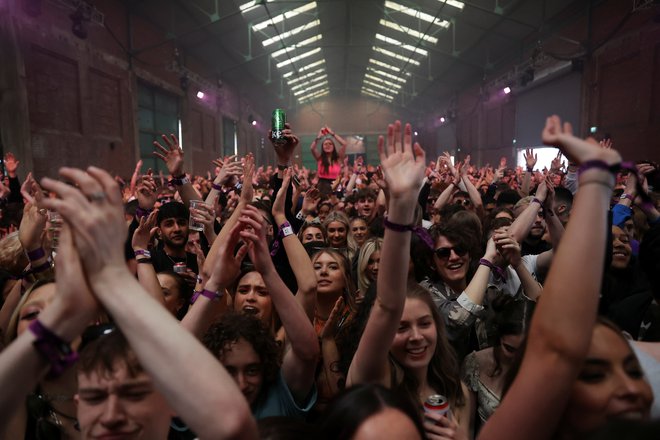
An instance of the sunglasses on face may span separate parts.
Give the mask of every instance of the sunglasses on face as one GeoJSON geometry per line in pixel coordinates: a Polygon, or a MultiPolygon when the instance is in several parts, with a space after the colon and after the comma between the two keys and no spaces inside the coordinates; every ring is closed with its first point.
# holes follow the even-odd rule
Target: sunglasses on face
{"type": "Polygon", "coordinates": [[[446,259],[450,257],[452,251],[460,257],[464,256],[467,252],[467,250],[460,247],[457,246],[453,247],[445,247],[437,248],[435,251],[436,256],[441,259],[446,259]]]}
{"type": "Polygon", "coordinates": [[[468,206],[471,205],[471,201],[467,199],[459,199],[454,202],[455,206],[456,205],[468,206]]]}

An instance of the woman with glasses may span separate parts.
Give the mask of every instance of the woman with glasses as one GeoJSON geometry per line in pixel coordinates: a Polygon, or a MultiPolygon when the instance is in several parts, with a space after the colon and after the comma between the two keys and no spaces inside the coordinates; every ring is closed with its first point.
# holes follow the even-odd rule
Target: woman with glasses
{"type": "Polygon", "coordinates": [[[447,336],[457,353],[460,360],[469,352],[471,331],[477,319],[484,316],[484,302],[491,268],[480,263],[475,270],[476,263],[486,261],[492,264],[497,254],[494,242],[490,239],[485,252],[480,258],[479,231],[468,232],[456,222],[451,220],[446,223],[432,228],[430,232],[434,240],[435,249],[428,273],[429,277],[419,283],[429,290],[434,302],[445,322],[447,329],[447,336]]]}

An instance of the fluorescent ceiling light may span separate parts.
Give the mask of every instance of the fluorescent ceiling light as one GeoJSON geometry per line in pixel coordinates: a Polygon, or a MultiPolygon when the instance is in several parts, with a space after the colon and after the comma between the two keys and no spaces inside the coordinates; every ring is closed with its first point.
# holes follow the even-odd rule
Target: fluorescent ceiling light
{"type": "Polygon", "coordinates": [[[432,23],[438,26],[445,28],[449,27],[450,23],[446,20],[442,20],[431,15],[420,11],[410,7],[406,6],[387,0],[385,2],[385,7],[394,11],[403,13],[412,17],[420,19],[427,22],[432,23]]]}
{"type": "Polygon", "coordinates": [[[464,3],[459,1],[453,0],[438,0],[438,1],[462,10],[464,7],[464,3]]]}
{"type": "Polygon", "coordinates": [[[309,51],[294,57],[281,62],[276,65],[278,69],[279,68],[286,66],[295,62],[301,59],[306,58],[315,54],[319,53],[321,50],[321,48],[316,48],[309,51]]]}
{"type": "Polygon", "coordinates": [[[412,37],[417,39],[421,39],[428,42],[432,44],[436,44],[439,40],[437,38],[412,29],[387,20],[381,19],[380,24],[386,27],[406,34],[412,37]]]}
{"type": "Polygon", "coordinates": [[[383,97],[392,100],[394,99],[394,97],[378,91],[363,86],[363,89],[361,90],[369,92],[380,97],[383,97]]]}
{"type": "Polygon", "coordinates": [[[395,66],[393,66],[375,59],[369,59],[369,62],[378,66],[386,68],[392,70],[396,72],[400,72],[401,69],[395,66]]]}
{"type": "MultiPolygon", "coordinates": [[[[325,61],[326,60],[322,59],[320,60],[302,67],[296,71],[299,73],[309,70],[325,63],[325,61]]],[[[283,76],[285,78],[289,78],[297,72],[295,71],[296,70],[285,73],[283,76]]]]}
{"type": "Polygon", "coordinates": [[[299,82],[304,80],[308,80],[324,72],[326,70],[323,68],[321,68],[314,71],[304,75],[302,75],[288,81],[288,85],[292,85],[299,82]]]}
{"type": "Polygon", "coordinates": [[[324,96],[328,94],[329,94],[329,89],[325,89],[317,91],[316,91],[310,94],[299,97],[298,98],[299,101],[303,101],[307,100],[324,96]]]}
{"type": "Polygon", "coordinates": [[[376,69],[372,67],[368,66],[367,71],[381,76],[387,78],[403,83],[405,83],[408,81],[405,79],[392,74],[376,69]]]}
{"type": "Polygon", "coordinates": [[[281,33],[274,37],[262,41],[262,45],[265,47],[276,42],[280,42],[290,37],[299,33],[315,27],[320,24],[320,20],[316,19],[304,25],[298,27],[286,32],[281,33]]]}
{"type": "Polygon", "coordinates": [[[316,78],[315,78],[303,83],[301,83],[291,88],[292,91],[302,88],[306,87],[318,81],[325,80],[327,79],[327,74],[325,74],[316,78]]]}
{"type": "Polygon", "coordinates": [[[378,47],[374,46],[372,49],[376,52],[380,53],[384,55],[388,56],[401,61],[408,62],[413,65],[420,66],[420,62],[411,58],[400,55],[388,50],[378,47]]]}
{"type": "Polygon", "coordinates": [[[399,89],[403,86],[401,84],[393,83],[389,81],[382,79],[383,78],[373,76],[366,72],[365,76],[365,80],[368,79],[372,81],[385,84],[393,88],[399,89]]]}
{"type": "Polygon", "coordinates": [[[424,56],[428,55],[427,51],[418,47],[402,43],[401,41],[388,37],[381,34],[377,33],[375,38],[386,43],[398,46],[403,48],[414,53],[418,53],[424,56]]]}
{"type": "Polygon", "coordinates": [[[270,25],[274,25],[283,21],[286,19],[289,19],[303,13],[313,9],[317,6],[316,2],[310,2],[299,7],[276,16],[252,26],[252,30],[256,32],[265,28],[270,25]]]}
{"type": "Polygon", "coordinates": [[[302,41],[298,43],[284,48],[276,51],[271,54],[272,57],[275,58],[284,54],[291,51],[295,50],[296,48],[303,47],[317,41],[322,39],[322,35],[319,34],[302,41]]]}
{"type": "MultiPolygon", "coordinates": [[[[257,1],[253,0],[243,4],[239,6],[239,10],[243,13],[246,13],[254,9],[263,3],[263,1],[257,1]]],[[[275,0],[265,0],[268,2],[272,2],[275,0]]]]}
{"type": "Polygon", "coordinates": [[[304,89],[293,92],[294,95],[297,96],[302,95],[306,93],[311,90],[317,89],[324,86],[328,85],[328,83],[326,79],[325,81],[318,83],[304,89]]]}

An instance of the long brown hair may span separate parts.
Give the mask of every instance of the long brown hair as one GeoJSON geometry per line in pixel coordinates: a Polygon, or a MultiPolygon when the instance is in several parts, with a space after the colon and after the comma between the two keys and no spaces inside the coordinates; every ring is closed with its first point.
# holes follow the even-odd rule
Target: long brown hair
{"type": "MultiPolygon", "coordinates": [[[[447,398],[452,407],[463,407],[466,402],[460,379],[460,369],[456,355],[448,340],[444,322],[437,309],[428,290],[414,282],[409,282],[406,294],[406,300],[418,299],[428,306],[434,321],[436,329],[436,348],[427,369],[427,381],[430,387],[447,398]]],[[[397,368],[403,372],[403,378],[398,385],[393,384],[393,388],[397,388],[399,392],[406,394],[414,403],[419,401],[418,393],[420,384],[414,375],[399,363],[390,355],[391,360],[397,368]]]]}

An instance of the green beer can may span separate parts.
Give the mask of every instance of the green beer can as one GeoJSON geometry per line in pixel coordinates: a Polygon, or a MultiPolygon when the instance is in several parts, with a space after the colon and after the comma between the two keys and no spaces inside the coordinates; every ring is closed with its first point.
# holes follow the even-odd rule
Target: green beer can
{"type": "Polygon", "coordinates": [[[272,112],[271,127],[272,133],[271,137],[274,145],[278,146],[286,144],[287,141],[284,136],[283,132],[285,128],[286,119],[286,115],[283,109],[276,109],[272,112]]]}

